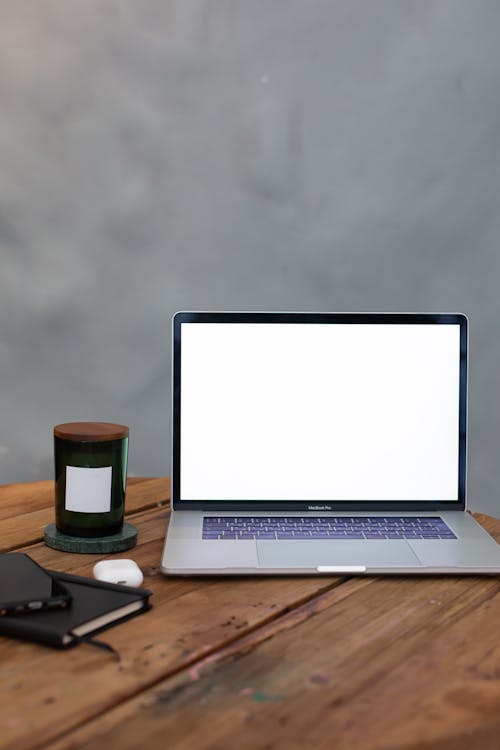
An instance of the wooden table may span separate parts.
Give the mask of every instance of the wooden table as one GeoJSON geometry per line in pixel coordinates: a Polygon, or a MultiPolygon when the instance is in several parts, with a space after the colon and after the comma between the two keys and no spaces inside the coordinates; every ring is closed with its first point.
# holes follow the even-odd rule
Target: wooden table
{"type": "MultiPolygon", "coordinates": [[[[130,553],[145,573],[145,585],[153,591],[153,610],[106,632],[105,639],[122,654],[120,664],[109,654],[84,644],[63,652],[35,644],[0,637],[0,748],[30,748],[107,750],[197,748],[325,748],[337,750],[377,750],[423,748],[454,750],[498,750],[500,746],[500,579],[496,577],[313,577],[213,579],[169,579],[159,574],[159,563],[169,512],[169,480],[130,478],[127,493],[128,516],[139,529],[139,545],[130,553]]],[[[0,540],[2,551],[23,550],[46,567],[89,576],[98,556],[60,553],[41,543],[44,525],[53,520],[53,483],[48,481],[0,487],[0,540]]],[[[500,522],[481,515],[479,519],[499,540],[500,522]]]]}

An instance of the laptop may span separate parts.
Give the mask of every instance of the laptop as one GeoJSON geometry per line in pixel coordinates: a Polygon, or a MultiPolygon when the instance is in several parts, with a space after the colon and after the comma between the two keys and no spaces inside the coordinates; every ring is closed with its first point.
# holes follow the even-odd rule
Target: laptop
{"type": "Polygon", "coordinates": [[[500,574],[500,547],[466,510],[466,492],[468,321],[463,314],[377,313],[178,312],[173,318],[172,511],[160,566],[167,575],[318,574],[500,574]]]}

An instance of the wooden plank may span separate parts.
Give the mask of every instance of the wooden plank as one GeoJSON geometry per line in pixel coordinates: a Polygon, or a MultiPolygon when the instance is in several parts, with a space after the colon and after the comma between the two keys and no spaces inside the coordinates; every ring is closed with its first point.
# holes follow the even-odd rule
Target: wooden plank
{"type": "MultiPolygon", "coordinates": [[[[146,574],[145,585],[153,591],[153,610],[106,632],[100,637],[119,651],[123,659],[118,665],[110,655],[88,646],[80,646],[68,651],[58,651],[38,645],[0,637],[0,747],[21,750],[34,747],[89,720],[179,670],[195,666],[198,661],[323,592],[338,586],[343,589],[342,578],[298,578],[258,579],[245,577],[228,582],[223,579],[195,579],[167,578],[159,573],[159,564],[168,514],[163,508],[134,515],[134,522],[139,528],[139,542],[132,555],[146,574]]],[[[94,563],[104,556],[80,555],[57,552],[42,544],[28,548],[29,554],[42,565],[59,570],[90,575],[94,563]]],[[[345,583],[354,590],[369,585],[369,579],[345,583]]]]}
{"type": "Polygon", "coordinates": [[[146,747],[150,750],[204,748],[320,748],[340,750],[420,749],[426,747],[454,750],[497,750],[500,733],[500,651],[498,635],[500,616],[500,582],[495,578],[459,578],[432,577],[419,579],[385,578],[343,597],[345,586],[327,592],[191,668],[158,685],[49,746],[50,750],[102,750],[115,746],[123,750],[146,747]]]}
{"type": "MultiPolygon", "coordinates": [[[[212,670],[257,651],[262,643],[281,640],[288,632],[298,633],[301,625],[360,593],[371,591],[374,581],[368,578],[347,580],[324,578],[232,579],[230,583],[223,579],[166,579],[157,572],[168,514],[161,498],[167,487],[164,480],[140,480],[136,484],[136,510],[148,504],[159,509],[134,515],[133,520],[139,528],[139,544],[132,553],[147,575],[145,584],[154,591],[154,611],[109,631],[102,637],[122,653],[122,664],[113,663],[108,655],[84,646],[67,652],[58,652],[33,644],[0,638],[0,748],[33,748],[49,742],[60,734],[67,735],[61,742],[69,747],[73,741],[90,742],[109,731],[113,734],[117,712],[134,726],[135,702],[133,696],[144,691],[144,700],[152,706],[156,703],[154,684],[161,683],[160,692],[169,702],[179,680],[179,695],[186,679],[188,686],[207,670],[209,679],[212,670]],[[110,714],[96,721],[97,733],[92,737],[93,718],[111,709],[110,714]]],[[[103,557],[60,553],[38,544],[28,551],[46,567],[89,574],[95,561],[103,557]]],[[[44,511],[34,496],[31,512],[44,511]]],[[[19,507],[19,497],[11,506],[11,519],[19,507]]],[[[52,490],[47,486],[40,488],[44,493],[52,490]]],[[[0,539],[4,525],[0,520],[0,539]]],[[[141,739],[134,747],[144,745],[141,739]]]]}
{"type": "MultiPolygon", "coordinates": [[[[43,530],[46,525],[54,521],[54,480],[45,480],[37,482],[14,484],[0,486],[0,552],[10,551],[18,547],[37,543],[43,539],[43,530]]],[[[127,481],[126,515],[150,508],[168,505],[170,497],[170,481],[169,477],[153,478],[129,477],[127,481]]],[[[500,520],[495,521],[487,520],[496,538],[500,540],[500,520]]],[[[474,514],[481,524],[489,517],[482,514],[474,514]]]]}
{"type": "MultiPolygon", "coordinates": [[[[0,552],[6,552],[30,544],[34,544],[42,540],[44,527],[54,521],[54,481],[42,481],[15,485],[5,485],[0,487],[0,552]]],[[[168,478],[142,478],[130,477],[127,482],[126,505],[126,515],[149,508],[168,505],[170,494],[170,482],[168,478]]]]}
{"type": "Polygon", "coordinates": [[[11,517],[16,517],[23,514],[42,509],[53,507],[54,503],[54,481],[45,480],[36,482],[2,485],[0,487],[0,520],[11,517]]]}

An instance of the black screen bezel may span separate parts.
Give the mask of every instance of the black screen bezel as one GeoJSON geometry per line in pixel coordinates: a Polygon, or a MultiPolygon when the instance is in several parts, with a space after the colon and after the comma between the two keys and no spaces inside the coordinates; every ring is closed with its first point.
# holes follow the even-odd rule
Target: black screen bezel
{"type": "Polygon", "coordinates": [[[468,332],[468,318],[462,313],[336,313],[278,312],[194,312],[182,311],[173,316],[172,345],[172,492],[172,506],[176,510],[246,511],[250,510],[269,511],[313,511],[311,505],[321,505],[324,510],[352,511],[365,510],[397,510],[405,511],[464,510],[466,506],[467,408],[468,332]],[[456,325],[460,325],[459,452],[458,500],[438,501],[421,500],[405,501],[317,501],[278,501],[248,500],[242,501],[182,500],[180,496],[181,394],[181,326],[185,323],[288,323],[340,324],[344,323],[456,325]]]}

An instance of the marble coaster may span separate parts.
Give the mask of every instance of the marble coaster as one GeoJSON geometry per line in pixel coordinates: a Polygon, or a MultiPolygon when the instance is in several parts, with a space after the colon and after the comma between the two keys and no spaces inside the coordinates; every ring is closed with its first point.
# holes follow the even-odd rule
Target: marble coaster
{"type": "Polygon", "coordinates": [[[124,523],[121,531],[112,535],[101,537],[83,537],[67,535],[57,530],[57,526],[53,523],[46,526],[44,530],[44,540],[47,546],[62,551],[76,553],[110,553],[123,551],[131,548],[137,544],[137,528],[130,524],[124,523]]]}

